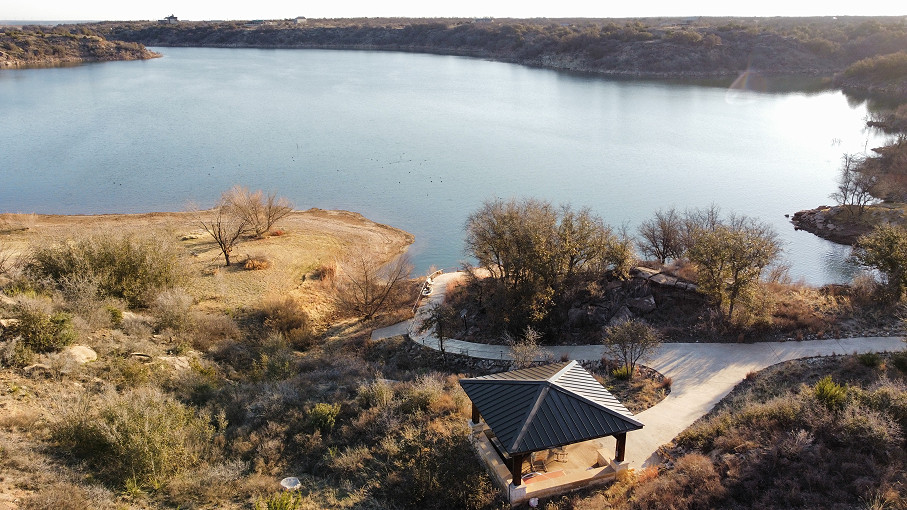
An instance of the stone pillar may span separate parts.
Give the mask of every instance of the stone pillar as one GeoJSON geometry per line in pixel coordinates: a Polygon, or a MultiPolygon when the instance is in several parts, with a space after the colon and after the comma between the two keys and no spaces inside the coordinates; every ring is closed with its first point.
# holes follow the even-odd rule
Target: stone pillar
{"type": "Polygon", "coordinates": [[[511,457],[510,462],[510,469],[512,477],[512,485],[516,487],[521,485],[521,476],[522,466],[524,462],[528,455],[526,454],[519,454],[511,457]]]}
{"type": "Polygon", "coordinates": [[[625,457],[626,441],[626,432],[623,433],[615,434],[616,442],[615,462],[623,462],[625,457]]]}

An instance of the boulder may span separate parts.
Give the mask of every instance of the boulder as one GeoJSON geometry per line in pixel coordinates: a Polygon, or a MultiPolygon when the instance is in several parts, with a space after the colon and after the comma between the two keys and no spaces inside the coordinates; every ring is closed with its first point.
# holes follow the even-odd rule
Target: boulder
{"type": "Polygon", "coordinates": [[[677,283],[677,279],[673,277],[663,274],[653,275],[649,280],[657,284],[668,286],[673,286],[677,283]]]}
{"type": "Polygon", "coordinates": [[[656,309],[656,303],[653,295],[650,295],[639,298],[628,299],[626,302],[627,307],[638,313],[650,313],[656,309]]]}
{"type": "Polygon", "coordinates": [[[614,326],[622,323],[635,317],[634,316],[627,306],[623,306],[613,315],[608,323],[608,326],[614,326]]]}
{"type": "Polygon", "coordinates": [[[179,371],[186,371],[190,369],[189,357],[184,356],[161,356],[157,358],[171,366],[174,370],[179,371]]]}
{"type": "Polygon", "coordinates": [[[82,364],[97,360],[97,353],[91,347],[80,345],[73,345],[63,349],[63,354],[68,356],[77,363],[82,364]]]}

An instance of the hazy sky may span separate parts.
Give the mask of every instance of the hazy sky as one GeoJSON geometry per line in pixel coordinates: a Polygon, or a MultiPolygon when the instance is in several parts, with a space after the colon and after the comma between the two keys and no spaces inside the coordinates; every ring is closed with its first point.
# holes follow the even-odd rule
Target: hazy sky
{"type": "Polygon", "coordinates": [[[499,1],[477,0],[337,0],[314,2],[279,0],[224,1],[220,0],[161,0],[149,2],[133,2],[121,0],[0,0],[0,19],[11,20],[136,20],[159,19],[172,13],[183,20],[237,19],[277,19],[304,16],[312,18],[335,17],[478,17],[482,16],[505,17],[641,17],[664,16],[804,16],[827,15],[906,15],[907,9],[904,3],[892,0],[830,0],[826,1],[768,0],[741,0],[721,2],[705,0],[651,0],[618,2],[598,0],[499,1]]]}

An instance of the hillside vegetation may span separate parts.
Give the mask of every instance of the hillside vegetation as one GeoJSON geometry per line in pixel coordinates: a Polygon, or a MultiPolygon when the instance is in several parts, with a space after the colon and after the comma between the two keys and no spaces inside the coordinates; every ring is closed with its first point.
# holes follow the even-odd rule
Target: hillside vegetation
{"type": "Polygon", "coordinates": [[[121,60],[133,60],[153,58],[161,55],[146,49],[143,45],[133,42],[109,41],[84,27],[73,27],[60,26],[50,29],[38,27],[8,28],[0,27],[0,67],[10,67],[121,60]]]}
{"type": "Polygon", "coordinates": [[[907,50],[907,26],[902,18],[828,18],[687,18],[603,19],[513,19],[491,20],[453,19],[375,19],[307,20],[303,25],[290,21],[254,22],[185,22],[170,25],[153,22],[108,23],[90,26],[109,38],[158,46],[381,49],[466,55],[557,69],[623,75],[668,76],[734,75],[748,69],[770,74],[797,74],[830,75],[861,59],[907,50]]]}
{"type": "Polygon", "coordinates": [[[666,468],[648,468],[627,477],[606,490],[557,498],[542,505],[548,510],[566,510],[671,508],[677,510],[718,508],[731,509],[813,508],[834,509],[907,509],[905,435],[907,431],[907,386],[905,382],[907,356],[904,352],[888,355],[870,354],[789,361],[748,376],[706,416],[678,436],[663,452],[671,459],[666,468]]]}

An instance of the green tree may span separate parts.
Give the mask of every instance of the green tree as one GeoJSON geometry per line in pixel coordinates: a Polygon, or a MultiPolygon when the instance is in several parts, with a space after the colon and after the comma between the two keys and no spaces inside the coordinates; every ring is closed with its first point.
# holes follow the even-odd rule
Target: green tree
{"type": "Polygon", "coordinates": [[[422,318],[417,330],[421,334],[430,331],[438,340],[438,346],[443,356],[446,355],[444,340],[451,334],[458,317],[456,310],[448,304],[440,302],[435,302],[428,306],[424,312],[420,312],[422,318]]]}
{"type": "Polygon", "coordinates": [[[726,221],[717,223],[711,227],[696,227],[690,235],[691,245],[688,251],[688,258],[697,266],[699,290],[710,298],[728,322],[733,321],[738,304],[751,298],[761,278],[763,270],[778,259],[781,249],[775,231],[768,225],[744,216],[733,216],[726,221]]]}
{"type": "Polygon", "coordinates": [[[853,257],[860,265],[878,270],[883,277],[889,298],[893,301],[898,301],[902,299],[907,291],[907,229],[898,225],[879,225],[872,232],[860,237],[854,245],[853,257]]]}
{"type": "Polygon", "coordinates": [[[603,339],[606,351],[611,357],[621,362],[631,378],[635,372],[636,366],[639,361],[644,360],[653,354],[661,344],[661,337],[655,329],[639,319],[630,319],[605,329],[603,339]]]}

